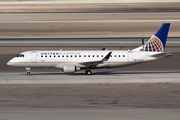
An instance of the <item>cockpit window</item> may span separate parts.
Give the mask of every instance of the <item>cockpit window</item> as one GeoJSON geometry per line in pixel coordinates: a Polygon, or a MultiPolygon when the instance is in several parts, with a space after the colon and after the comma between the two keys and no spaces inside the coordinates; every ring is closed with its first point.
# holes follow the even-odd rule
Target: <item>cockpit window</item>
{"type": "Polygon", "coordinates": [[[24,57],[24,54],[19,54],[15,57],[24,57]]]}
{"type": "Polygon", "coordinates": [[[15,57],[20,57],[20,54],[19,54],[15,57]]]}
{"type": "Polygon", "coordinates": [[[24,57],[24,54],[21,54],[20,57],[24,57]]]}

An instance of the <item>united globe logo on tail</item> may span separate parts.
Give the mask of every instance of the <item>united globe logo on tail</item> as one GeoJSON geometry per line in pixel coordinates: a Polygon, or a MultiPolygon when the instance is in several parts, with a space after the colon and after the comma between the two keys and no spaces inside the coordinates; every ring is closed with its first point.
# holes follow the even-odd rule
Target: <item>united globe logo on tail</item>
{"type": "Polygon", "coordinates": [[[152,36],[145,45],[143,45],[141,49],[140,50],[140,51],[155,52],[164,52],[166,42],[167,38],[170,25],[170,23],[163,23],[156,32],[152,36]]]}
{"type": "Polygon", "coordinates": [[[162,43],[160,39],[153,35],[148,41],[145,45],[144,44],[140,50],[141,51],[145,51],[158,52],[163,52],[164,51],[163,47],[164,48],[162,43]]]}

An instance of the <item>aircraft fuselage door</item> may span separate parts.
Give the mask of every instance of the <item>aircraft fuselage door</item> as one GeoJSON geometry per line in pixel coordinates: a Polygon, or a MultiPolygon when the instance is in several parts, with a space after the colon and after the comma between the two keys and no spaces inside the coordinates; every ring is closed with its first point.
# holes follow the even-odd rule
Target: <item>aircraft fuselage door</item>
{"type": "Polygon", "coordinates": [[[37,60],[37,51],[32,51],[31,54],[31,58],[32,62],[36,62],[37,60]]]}
{"type": "Polygon", "coordinates": [[[128,61],[133,61],[133,52],[130,50],[128,50],[128,61]]]}

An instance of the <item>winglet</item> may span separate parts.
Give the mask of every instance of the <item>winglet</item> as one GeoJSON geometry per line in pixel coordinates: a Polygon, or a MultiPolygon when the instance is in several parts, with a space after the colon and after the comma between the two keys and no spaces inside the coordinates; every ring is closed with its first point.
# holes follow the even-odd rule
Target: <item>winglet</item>
{"type": "Polygon", "coordinates": [[[101,60],[103,61],[107,61],[109,58],[112,52],[110,52],[101,60]]]}
{"type": "Polygon", "coordinates": [[[105,46],[104,48],[101,49],[104,50],[105,50],[105,46]]]}

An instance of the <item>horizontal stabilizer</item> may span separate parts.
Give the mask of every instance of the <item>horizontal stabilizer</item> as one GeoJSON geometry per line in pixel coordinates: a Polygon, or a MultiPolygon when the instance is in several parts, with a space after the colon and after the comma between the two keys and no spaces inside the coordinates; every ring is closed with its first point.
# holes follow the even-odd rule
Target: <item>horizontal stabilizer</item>
{"type": "Polygon", "coordinates": [[[159,58],[164,57],[168,57],[173,55],[173,53],[171,52],[164,52],[162,53],[155,54],[153,55],[149,55],[152,57],[159,58]]]}

